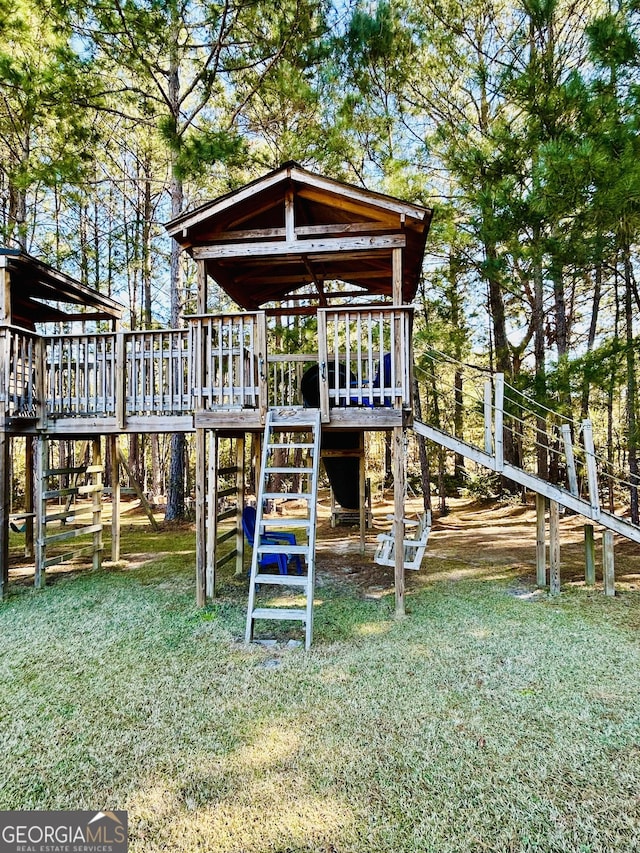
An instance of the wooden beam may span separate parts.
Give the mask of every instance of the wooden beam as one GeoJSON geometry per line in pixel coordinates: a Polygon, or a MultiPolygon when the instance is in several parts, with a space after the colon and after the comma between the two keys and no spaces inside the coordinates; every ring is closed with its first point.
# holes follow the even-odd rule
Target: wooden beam
{"type": "Polygon", "coordinates": [[[25,557],[33,559],[34,553],[34,469],[33,442],[33,436],[25,436],[25,510],[28,514],[25,520],[25,557]]]}
{"type": "Polygon", "coordinates": [[[12,320],[11,299],[11,287],[10,274],[6,266],[6,256],[0,256],[0,324],[11,324],[12,320]]]}
{"type": "Polygon", "coordinates": [[[8,589],[9,571],[9,539],[10,491],[11,487],[10,466],[10,437],[0,426],[0,600],[6,597],[8,589]]]}
{"type": "Polygon", "coordinates": [[[542,588],[546,587],[546,506],[546,501],[543,495],[536,493],[536,581],[538,588],[542,588]]]}
{"type": "Polygon", "coordinates": [[[151,507],[144,494],[141,486],[134,474],[120,446],[118,449],[118,457],[128,476],[131,486],[134,490],[148,518],[153,530],[157,532],[159,528],[156,520],[153,514],[151,507]]]}
{"type": "Polygon", "coordinates": [[[48,451],[48,438],[38,435],[36,439],[34,456],[35,460],[35,504],[34,508],[36,524],[35,563],[34,585],[36,589],[42,588],[45,583],[46,543],[46,523],[45,519],[46,511],[46,501],[45,497],[46,485],[45,471],[47,467],[48,451]]]}
{"type": "Polygon", "coordinates": [[[216,577],[217,547],[218,514],[217,510],[218,498],[218,468],[220,435],[212,430],[209,434],[207,465],[207,535],[206,558],[206,584],[205,591],[206,597],[213,599],[215,595],[216,577]]]}
{"type": "Polygon", "coordinates": [[[301,259],[302,255],[334,253],[340,256],[348,252],[361,252],[385,250],[405,247],[407,238],[403,235],[385,235],[383,236],[365,236],[334,238],[286,241],[276,242],[238,243],[215,246],[204,246],[194,247],[192,253],[195,260],[248,259],[255,257],[279,257],[292,256],[297,259],[301,259]]]}
{"type": "Polygon", "coordinates": [[[578,486],[576,470],[571,435],[570,424],[562,424],[561,428],[565,452],[566,467],[569,487],[571,494],[578,495],[578,486]]]}
{"type": "Polygon", "coordinates": [[[405,613],[405,587],[404,564],[404,505],[406,473],[405,468],[405,452],[404,439],[405,431],[403,427],[395,427],[393,431],[392,458],[394,485],[394,549],[395,563],[394,570],[395,592],[395,617],[403,617],[405,613]]]}
{"type": "Polygon", "coordinates": [[[401,248],[393,248],[392,253],[392,300],[394,305],[403,305],[402,289],[403,277],[403,253],[401,248]]]}
{"type": "Polygon", "coordinates": [[[557,501],[551,500],[549,504],[549,527],[550,543],[549,547],[550,557],[550,594],[555,595],[560,594],[560,545],[559,522],[559,505],[557,501]]]}
{"type": "Polygon", "coordinates": [[[198,607],[204,607],[206,603],[206,556],[207,536],[206,513],[207,477],[206,456],[206,433],[204,429],[197,428],[195,442],[196,466],[195,482],[196,544],[196,602],[198,607]]]}
{"type": "Polygon", "coordinates": [[[606,529],[603,533],[602,545],[603,561],[603,579],[605,595],[613,597],[615,593],[614,546],[614,541],[613,532],[606,529]]]}
{"type": "Polygon", "coordinates": [[[109,436],[110,450],[111,472],[111,497],[112,501],[111,522],[111,560],[115,563],[119,562],[120,558],[120,505],[121,499],[120,476],[120,456],[119,452],[120,440],[118,435],[109,436]]]}
{"type": "Polygon", "coordinates": [[[244,537],[242,521],[245,499],[245,434],[236,438],[236,479],[237,501],[236,524],[236,563],[235,576],[241,578],[244,573],[244,537]]]}
{"type": "Polygon", "coordinates": [[[295,218],[294,195],[293,189],[289,188],[285,194],[285,240],[290,243],[295,241],[297,238],[295,231],[295,218]]]}
{"type": "Polygon", "coordinates": [[[93,489],[92,504],[92,526],[94,530],[93,537],[93,570],[100,570],[102,563],[102,552],[103,548],[102,531],[102,502],[103,478],[101,437],[98,437],[93,440],[92,447],[92,466],[95,470],[91,475],[93,489]]]}
{"type": "Polygon", "coordinates": [[[207,314],[208,295],[207,278],[206,265],[204,261],[197,261],[197,310],[199,314],[207,314]]]}
{"type": "Polygon", "coordinates": [[[594,526],[591,524],[584,524],[585,551],[585,582],[587,586],[595,586],[595,549],[594,526]]]}

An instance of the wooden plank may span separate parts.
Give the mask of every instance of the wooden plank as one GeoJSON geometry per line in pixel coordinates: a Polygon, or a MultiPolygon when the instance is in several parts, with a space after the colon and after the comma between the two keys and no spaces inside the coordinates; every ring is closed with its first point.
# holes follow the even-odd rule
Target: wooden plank
{"type": "Polygon", "coordinates": [[[102,560],[103,543],[102,536],[103,527],[102,522],[102,501],[103,479],[102,454],[102,442],[99,436],[92,443],[92,465],[94,472],[91,476],[93,482],[92,519],[92,523],[91,528],[94,534],[93,543],[93,569],[97,571],[101,568],[102,560]]]}
{"type": "Polygon", "coordinates": [[[559,505],[557,501],[551,500],[549,504],[549,527],[550,543],[549,547],[550,555],[550,594],[555,595],[560,594],[560,542],[559,519],[559,505]]]}
{"type": "Polygon", "coordinates": [[[561,429],[565,453],[565,457],[568,481],[571,494],[578,495],[578,484],[574,457],[570,426],[569,424],[562,424],[561,429]]]}
{"type": "MultiPolygon", "coordinates": [[[[115,346],[115,375],[114,379],[115,387],[115,415],[116,425],[119,431],[124,430],[127,418],[127,371],[126,346],[125,337],[123,332],[119,332],[115,337],[116,341],[115,346]]],[[[135,369],[135,362],[133,358],[135,346],[135,341],[132,340],[130,351],[132,364],[129,365],[129,370],[135,369]]]]}
{"type": "Polygon", "coordinates": [[[546,501],[543,495],[536,493],[536,580],[538,588],[545,588],[547,583],[546,574],[546,501]]]}
{"type": "Polygon", "coordinates": [[[597,520],[600,514],[600,504],[597,475],[597,464],[595,456],[592,427],[591,421],[587,419],[582,424],[582,429],[588,478],[589,498],[592,509],[592,517],[597,520]]]}
{"type": "MultiPolygon", "coordinates": [[[[4,430],[0,428],[0,600],[6,597],[8,591],[9,571],[9,525],[11,488],[10,465],[10,437],[4,430]]],[[[0,365],[1,370],[4,365],[0,365]]]]}
{"type": "Polygon", "coordinates": [[[207,468],[207,496],[206,503],[207,509],[206,532],[207,536],[206,543],[206,596],[213,598],[215,594],[217,548],[216,550],[218,525],[217,512],[217,494],[218,478],[217,474],[219,453],[219,434],[212,430],[209,434],[207,468]]]}
{"type": "Polygon", "coordinates": [[[119,436],[113,436],[109,437],[110,445],[111,477],[111,498],[112,502],[111,519],[111,560],[115,563],[119,562],[120,558],[121,527],[120,522],[121,497],[120,474],[120,452],[119,454],[120,441],[119,436]]]}
{"type": "Polygon", "coordinates": [[[10,273],[6,266],[6,256],[0,256],[0,324],[5,325],[12,324],[11,286],[10,273]]]}
{"type": "MultiPolygon", "coordinates": [[[[74,528],[68,528],[61,532],[56,534],[52,534],[45,537],[45,545],[48,545],[73,539],[86,535],[95,535],[102,532],[102,523],[95,523],[90,525],[74,528]]],[[[92,553],[95,552],[95,542],[92,546],[92,553]]]]}
{"type": "Polygon", "coordinates": [[[327,423],[330,419],[329,391],[327,374],[329,361],[328,341],[327,313],[323,311],[318,313],[317,318],[318,340],[319,391],[321,419],[321,423],[327,423]]]}
{"type": "Polygon", "coordinates": [[[196,542],[196,601],[198,607],[204,607],[206,603],[206,542],[207,538],[206,519],[207,470],[206,465],[206,432],[202,429],[197,429],[195,440],[196,463],[195,482],[196,542]]]}
{"type": "Polygon", "coordinates": [[[285,242],[290,243],[295,243],[297,236],[295,232],[295,217],[294,192],[292,188],[286,189],[285,198],[285,242]]]}
{"type": "Polygon", "coordinates": [[[602,545],[603,561],[603,579],[605,596],[615,597],[614,541],[613,532],[606,529],[603,533],[602,545]]]}
{"type": "Polygon", "coordinates": [[[206,314],[208,302],[208,294],[206,266],[203,260],[202,261],[197,262],[197,308],[198,314],[206,314]]]}
{"type": "Polygon", "coordinates": [[[403,617],[405,613],[405,587],[404,564],[404,504],[406,479],[405,464],[405,444],[404,439],[405,435],[403,427],[397,427],[393,429],[392,462],[394,485],[394,535],[395,557],[394,577],[395,587],[395,611],[396,617],[403,617]]]}
{"type": "Polygon", "coordinates": [[[237,500],[236,523],[235,527],[236,537],[236,558],[235,577],[241,577],[244,573],[244,555],[245,541],[242,524],[242,518],[245,502],[245,439],[244,434],[236,439],[236,480],[237,500]]]}
{"type": "Polygon", "coordinates": [[[494,420],[494,440],[495,468],[496,472],[502,472],[504,463],[504,444],[503,421],[504,395],[504,374],[500,373],[495,373],[495,397],[494,420]]]}
{"type": "Polygon", "coordinates": [[[337,254],[339,258],[343,253],[353,252],[357,253],[401,248],[406,245],[406,236],[397,234],[392,235],[343,237],[327,237],[323,239],[315,239],[286,241],[271,241],[251,243],[232,243],[214,246],[193,247],[193,256],[196,261],[211,259],[215,260],[241,258],[245,260],[251,258],[292,256],[299,259],[303,255],[323,255],[329,253],[337,254]]]}
{"type": "Polygon", "coordinates": [[[591,524],[584,524],[585,553],[585,583],[589,586],[595,586],[595,547],[594,526],[591,524]]]}
{"type": "Polygon", "coordinates": [[[36,523],[35,548],[35,563],[34,584],[36,589],[42,588],[45,583],[46,555],[46,545],[45,541],[46,533],[46,505],[45,492],[46,480],[44,472],[48,466],[48,441],[46,437],[38,436],[35,440],[34,456],[35,460],[35,469],[34,490],[35,494],[34,507],[36,523]]]}
{"type": "Polygon", "coordinates": [[[399,306],[403,304],[402,288],[403,280],[403,253],[401,248],[393,248],[392,253],[392,300],[394,305],[399,306]]]}

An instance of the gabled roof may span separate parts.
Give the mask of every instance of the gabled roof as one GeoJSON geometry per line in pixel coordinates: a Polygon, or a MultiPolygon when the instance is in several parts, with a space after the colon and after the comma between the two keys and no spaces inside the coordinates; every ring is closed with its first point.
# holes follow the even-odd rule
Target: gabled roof
{"type": "Polygon", "coordinates": [[[15,325],[33,329],[36,323],[65,322],[76,319],[91,320],[119,320],[124,310],[120,304],[99,292],[86,287],[71,277],[25,253],[0,247],[0,270],[5,269],[9,274],[10,321],[15,325]]]}
{"type": "Polygon", "coordinates": [[[252,310],[272,302],[295,299],[326,304],[332,297],[344,299],[344,288],[338,293],[331,283],[337,280],[356,287],[346,289],[354,295],[392,296],[392,249],[403,248],[402,294],[404,302],[412,302],[416,292],[422,265],[425,243],[432,215],[430,209],[318,175],[290,162],[243,187],[182,215],[167,224],[167,231],[196,259],[203,260],[208,274],[242,307],[252,310]]]}

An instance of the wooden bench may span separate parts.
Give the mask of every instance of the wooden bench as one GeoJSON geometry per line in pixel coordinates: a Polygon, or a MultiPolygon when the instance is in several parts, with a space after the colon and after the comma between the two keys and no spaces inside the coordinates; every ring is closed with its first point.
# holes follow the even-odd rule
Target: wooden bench
{"type": "MultiPolygon", "coordinates": [[[[403,540],[404,550],[404,569],[419,570],[424,556],[431,527],[431,514],[429,510],[416,520],[404,519],[405,527],[414,527],[414,536],[403,540]]],[[[377,564],[391,567],[395,566],[395,537],[392,531],[391,533],[382,533],[377,536],[378,545],[375,553],[374,560],[377,564]]]]}

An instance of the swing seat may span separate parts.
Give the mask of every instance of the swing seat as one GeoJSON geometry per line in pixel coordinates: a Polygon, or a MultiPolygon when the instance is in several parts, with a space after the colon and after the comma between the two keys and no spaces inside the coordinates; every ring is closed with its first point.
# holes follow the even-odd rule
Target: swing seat
{"type": "MultiPolygon", "coordinates": [[[[403,540],[404,550],[404,569],[419,570],[424,556],[431,527],[431,512],[427,511],[419,517],[418,521],[408,519],[404,519],[405,526],[415,526],[414,536],[403,540]]],[[[393,532],[389,533],[382,533],[377,536],[377,544],[374,560],[378,565],[395,567],[395,538],[393,532]]]]}

